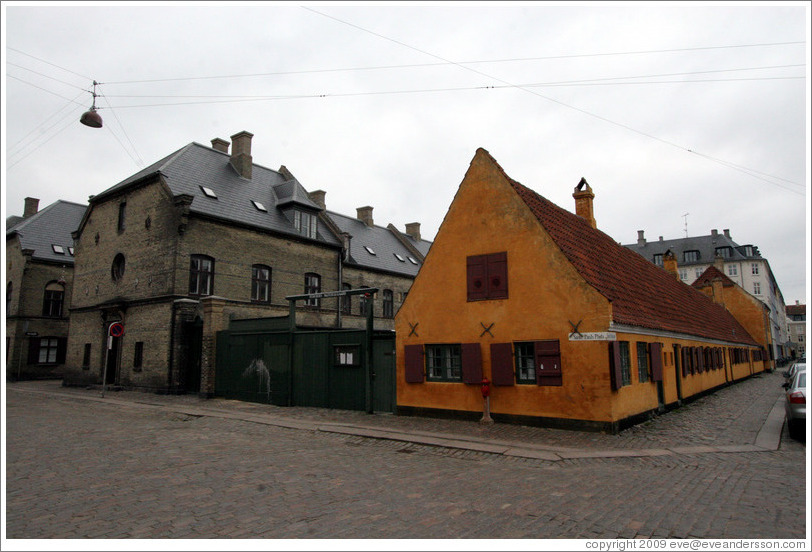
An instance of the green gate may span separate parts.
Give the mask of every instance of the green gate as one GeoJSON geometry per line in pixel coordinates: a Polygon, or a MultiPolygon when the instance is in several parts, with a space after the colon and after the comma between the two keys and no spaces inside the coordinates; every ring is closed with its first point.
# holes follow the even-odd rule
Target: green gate
{"type": "Polygon", "coordinates": [[[303,406],[363,411],[367,408],[366,363],[368,346],[372,344],[370,373],[373,410],[379,412],[395,412],[395,393],[394,332],[384,331],[372,332],[371,340],[365,330],[287,328],[288,319],[233,320],[228,330],[218,332],[215,395],[240,400],[285,406],[303,406]]]}

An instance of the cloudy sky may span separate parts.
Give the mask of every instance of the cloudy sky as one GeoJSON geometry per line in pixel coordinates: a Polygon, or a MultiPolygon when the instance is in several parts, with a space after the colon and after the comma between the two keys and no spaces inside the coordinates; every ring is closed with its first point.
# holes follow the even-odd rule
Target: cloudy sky
{"type": "Polygon", "coordinates": [[[770,263],[787,304],[806,299],[809,240],[809,2],[756,4],[650,3],[613,4],[483,3],[230,3],[226,5],[123,3],[86,5],[3,2],[3,215],[22,214],[24,197],[39,197],[41,209],[59,199],[80,203],[190,142],[205,143],[246,130],[253,133],[253,162],[275,169],[284,164],[308,190],[325,189],[328,209],[353,216],[359,206],[373,205],[376,224],[421,222],[424,237],[433,238],[478,146],[490,152],[510,176],[565,208],[574,211],[573,188],[583,176],[594,189],[598,227],[623,244],[635,242],[640,229],[650,241],[708,234],[728,228],[736,243],[757,245],[770,263]],[[91,106],[94,79],[104,128],[94,129],[78,124],[79,116],[91,106]]]}

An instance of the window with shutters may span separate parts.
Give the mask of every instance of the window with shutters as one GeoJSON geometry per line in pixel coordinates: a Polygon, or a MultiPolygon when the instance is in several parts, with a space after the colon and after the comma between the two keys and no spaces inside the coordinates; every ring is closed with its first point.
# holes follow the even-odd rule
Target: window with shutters
{"type": "Polygon", "coordinates": [[[609,342],[610,360],[610,370],[612,387],[616,390],[631,384],[631,363],[629,346],[629,342],[621,341],[609,342]]]}
{"type": "Polygon", "coordinates": [[[508,299],[507,252],[494,253],[494,254],[471,256],[467,257],[467,301],[475,301],[501,299],[508,299]]]}
{"type": "Polygon", "coordinates": [[[536,384],[535,353],[534,343],[515,343],[516,384],[536,384]]]}
{"type": "Polygon", "coordinates": [[[638,377],[638,381],[641,383],[649,382],[648,348],[648,344],[644,342],[639,342],[636,344],[637,348],[637,357],[638,377]]]}
{"type": "Polygon", "coordinates": [[[461,350],[460,345],[456,344],[451,345],[447,344],[441,345],[427,345],[425,353],[426,361],[426,375],[428,381],[437,381],[462,382],[462,367],[461,350]]]}

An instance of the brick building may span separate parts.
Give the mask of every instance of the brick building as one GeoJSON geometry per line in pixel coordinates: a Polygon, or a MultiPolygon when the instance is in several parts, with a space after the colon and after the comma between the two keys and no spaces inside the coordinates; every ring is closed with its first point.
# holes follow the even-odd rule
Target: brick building
{"type": "Polygon", "coordinates": [[[39,211],[37,198],[26,198],[23,217],[11,216],[7,218],[6,251],[6,378],[19,379],[61,378],[66,355],[69,326],[68,308],[72,294],[74,251],[71,232],[78,227],[86,206],[60,200],[39,211]]]}
{"type": "Polygon", "coordinates": [[[487,151],[478,149],[462,182],[409,294],[396,317],[397,361],[397,404],[399,413],[430,414],[478,417],[484,412],[480,386],[483,376],[491,381],[490,409],[494,420],[615,431],[662,409],[680,405],[686,400],[769,367],[763,347],[730,312],[699,291],[624,247],[596,228],[591,187],[583,179],[575,189],[576,215],[566,211],[509,177],[487,151]]]}
{"type": "MultiPolygon", "coordinates": [[[[373,224],[370,206],[358,210],[361,221],[326,211],[324,191],[309,193],[284,166],[275,171],[254,163],[251,154],[252,134],[243,131],[232,136],[232,144],[216,137],[209,147],[193,142],[90,199],[87,212],[74,234],[76,251],[75,278],[65,384],[74,385],[100,382],[106,373],[106,383],[165,392],[197,392],[210,396],[214,391],[215,335],[234,319],[288,316],[287,296],[372,286],[381,289],[373,299],[377,329],[393,329],[393,318],[420,267],[429,243],[419,238],[417,225],[410,225],[412,235],[373,224]],[[125,335],[107,340],[110,325],[122,323],[125,335]]],[[[301,326],[363,328],[365,323],[359,303],[333,298],[299,302],[295,321],[301,326]]]]}

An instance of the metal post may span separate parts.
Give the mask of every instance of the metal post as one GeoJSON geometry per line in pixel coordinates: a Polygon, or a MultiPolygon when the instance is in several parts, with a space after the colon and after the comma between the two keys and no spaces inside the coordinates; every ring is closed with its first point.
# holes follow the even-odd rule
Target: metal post
{"type": "Polygon", "coordinates": [[[373,321],[374,307],[372,294],[366,302],[366,351],[365,355],[366,407],[366,412],[371,415],[374,411],[373,390],[372,380],[373,378],[372,359],[373,335],[373,321]]]}
{"type": "Polygon", "coordinates": [[[110,355],[110,351],[112,348],[112,337],[109,333],[109,329],[108,327],[107,338],[107,348],[105,356],[105,360],[103,372],[103,383],[101,395],[102,399],[105,395],[106,387],[106,375],[109,363],[110,355]]]}

